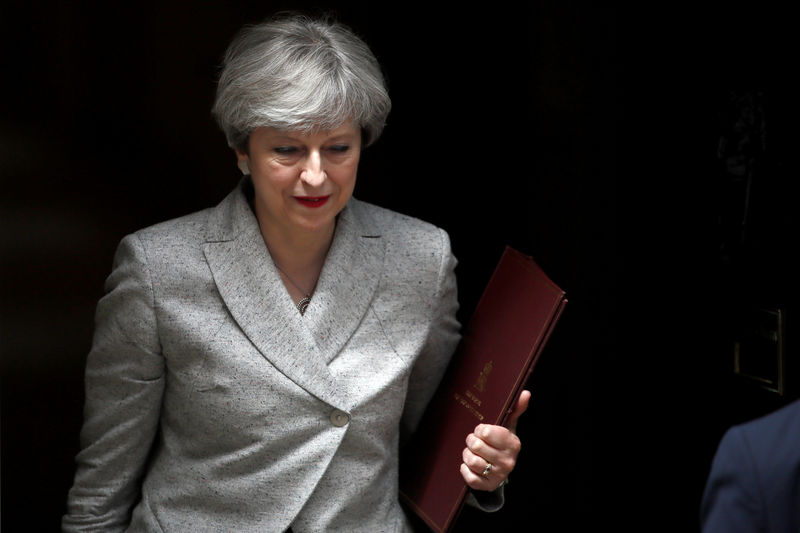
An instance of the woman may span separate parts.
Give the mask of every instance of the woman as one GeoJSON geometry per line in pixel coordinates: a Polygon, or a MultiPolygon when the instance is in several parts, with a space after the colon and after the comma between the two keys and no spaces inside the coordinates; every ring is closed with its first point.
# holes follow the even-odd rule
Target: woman
{"type": "MultiPolygon", "coordinates": [[[[402,436],[414,430],[457,342],[455,263],[446,233],[426,223],[352,199],[360,151],[378,138],[391,105],[378,64],[365,43],[339,24],[291,16],[244,29],[228,49],[213,111],[246,177],[219,206],[139,231],[121,241],[103,298],[98,305],[95,338],[86,366],[87,396],[78,467],[62,528],[67,531],[391,531],[410,529],[397,498],[398,450],[402,436]]],[[[514,466],[520,442],[507,428],[483,425],[466,437],[462,475],[472,489],[488,510],[502,503],[498,489],[514,466]]],[[[514,422],[527,406],[527,392],[516,407],[514,422]]]]}

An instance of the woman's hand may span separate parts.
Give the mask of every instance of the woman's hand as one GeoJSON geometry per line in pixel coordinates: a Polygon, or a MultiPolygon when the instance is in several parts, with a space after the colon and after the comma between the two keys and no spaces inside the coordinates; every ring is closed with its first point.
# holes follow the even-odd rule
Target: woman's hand
{"type": "Polygon", "coordinates": [[[484,424],[477,425],[473,433],[469,434],[466,439],[467,446],[462,453],[461,473],[467,485],[473,489],[489,491],[497,489],[507,478],[515,466],[517,457],[522,444],[516,434],[516,427],[518,419],[527,409],[531,394],[527,389],[521,393],[518,401],[507,422],[507,427],[484,424]]]}

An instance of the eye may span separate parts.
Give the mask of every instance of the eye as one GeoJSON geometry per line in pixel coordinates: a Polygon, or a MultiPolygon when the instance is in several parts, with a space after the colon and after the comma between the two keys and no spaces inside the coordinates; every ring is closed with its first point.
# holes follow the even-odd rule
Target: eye
{"type": "Polygon", "coordinates": [[[329,147],[329,150],[336,153],[343,153],[347,152],[350,148],[350,146],[346,144],[337,144],[329,147]]]}
{"type": "Polygon", "coordinates": [[[297,152],[298,151],[297,147],[291,146],[279,146],[274,148],[274,151],[279,154],[284,155],[292,154],[297,152]]]}

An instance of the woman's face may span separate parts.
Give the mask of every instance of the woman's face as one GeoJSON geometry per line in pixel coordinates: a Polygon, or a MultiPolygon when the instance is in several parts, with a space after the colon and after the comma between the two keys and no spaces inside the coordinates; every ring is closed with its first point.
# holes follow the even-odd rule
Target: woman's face
{"type": "Polygon", "coordinates": [[[361,147],[361,132],[359,127],[351,122],[347,122],[334,130],[316,132],[311,134],[260,127],[252,132],[249,139],[249,154],[236,150],[238,160],[248,163],[255,191],[254,208],[262,230],[277,230],[289,235],[305,232],[332,231],[336,216],[343,208],[351,196],[354,188],[361,147]]]}

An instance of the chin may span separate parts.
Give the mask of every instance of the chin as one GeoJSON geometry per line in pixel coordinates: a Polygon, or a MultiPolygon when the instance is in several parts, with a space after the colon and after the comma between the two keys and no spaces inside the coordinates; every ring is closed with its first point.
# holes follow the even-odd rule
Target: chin
{"type": "Polygon", "coordinates": [[[312,232],[323,231],[335,222],[335,214],[334,216],[304,217],[297,219],[295,223],[298,228],[308,232],[312,232]]]}

